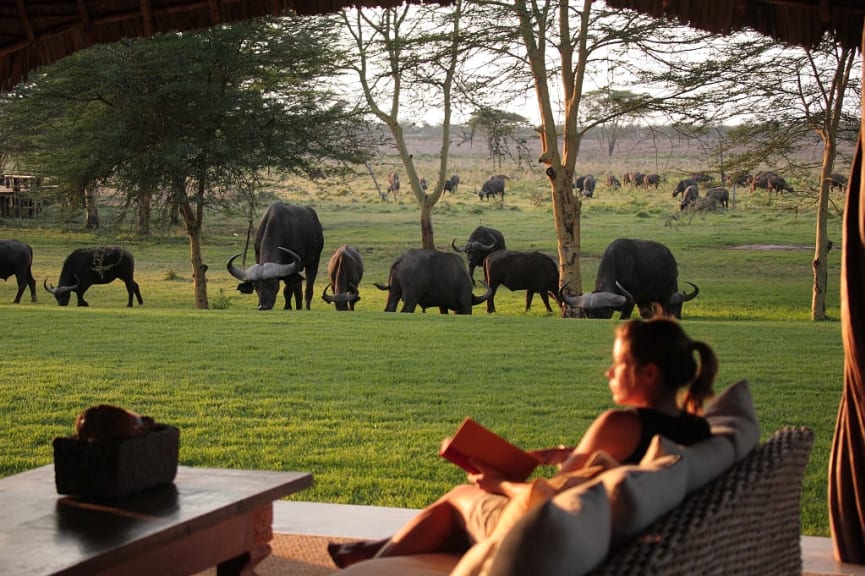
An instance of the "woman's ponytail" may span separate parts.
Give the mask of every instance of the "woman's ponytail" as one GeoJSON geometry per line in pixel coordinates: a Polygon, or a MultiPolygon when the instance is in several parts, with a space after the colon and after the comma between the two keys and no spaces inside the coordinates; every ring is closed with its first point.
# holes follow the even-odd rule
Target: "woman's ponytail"
{"type": "Polygon", "coordinates": [[[704,401],[713,396],[713,383],[718,371],[718,359],[711,347],[700,341],[692,341],[692,347],[699,354],[700,363],[694,378],[686,392],[684,400],[684,409],[690,413],[701,415],[704,401]]]}

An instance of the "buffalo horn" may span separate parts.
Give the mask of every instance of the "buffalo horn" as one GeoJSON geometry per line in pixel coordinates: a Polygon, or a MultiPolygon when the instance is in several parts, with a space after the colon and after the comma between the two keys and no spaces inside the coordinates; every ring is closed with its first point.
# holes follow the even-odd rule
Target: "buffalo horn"
{"type": "Polygon", "coordinates": [[[616,281],[616,285],[619,289],[626,297],[629,302],[634,302],[635,300],[632,294],[626,289],[624,287],[619,281],[616,281]]]}
{"type": "Polygon", "coordinates": [[[242,281],[250,281],[254,282],[258,281],[269,280],[286,277],[297,272],[298,266],[301,259],[296,253],[288,249],[281,247],[277,247],[281,250],[289,254],[295,261],[288,264],[280,264],[271,262],[267,262],[263,264],[256,264],[244,270],[239,269],[233,265],[233,261],[242,254],[237,254],[231,257],[227,263],[227,269],[232,276],[242,281]]]}
{"type": "Polygon", "coordinates": [[[327,295],[328,289],[332,286],[329,282],[325,287],[322,294],[321,298],[326,302],[328,303],[332,303],[335,301],[332,297],[327,295]]]}
{"type": "Polygon", "coordinates": [[[486,231],[486,234],[490,240],[490,244],[484,244],[477,242],[478,247],[482,248],[483,250],[488,251],[492,250],[496,246],[497,242],[495,237],[490,233],[486,231]]]}
{"type": "Polygon", "coordinates": [[[593,292],[587,293],[574,297],[567,295],[564,290],[568,283],[566,282],[559,288],[559,295],[561,300],[573,307],[589,310],[603,308],[615,308],[620,309],[626,305],[629,299],[630,294],[620,286],[618,287],[627,293],[627,297],[613,292],[593,292]]]}
{"type": "Polygon", "coordinates": [[[455,239],[453,239],[452,242],[452,247],[454,251],[459,252],[463,252],[466,250],[463,248],[457,247],[455,243],[455,239]]]}
{"type": "Polygon", "coordinates": [[[247,270],[240,269],[234,266],[232,262],[243,254],[239,253],[230,258],[227,263],[226,267],[228,272],[234,277],[239,280],[243,281],[247,281],[247,270]]]}
{"type": "Polygon", "coordinates": [[[349,292],[330,295],[327,294],[328,289],[332,288],[332,284],[329,283],[325,288],[322,294],[322,299],[328,303],[347,303],[354,302],[360,299],[357,293],[349,291],[349,292]]]}
{"type": "Polygon", "coordinates": [[[691,285],[694,289],[691,293],[679,292],[674,293],[671,299],[671,303],[683,303],[689,301],[693,299],[697,296],[699,292],[699,288],[694,284],[686,281],[685,283],[691,285]]]}
{"type": "Polygon", "coordinates": [[[44,279],[43,286],[45,290],[54,295],[61,295],[65,293],[73,291],[78,288],[80,282],[77,276],[74,276],[76,283],[70,286],[59,286],[55,288],[47,283],[47,277],[44,279]]]}

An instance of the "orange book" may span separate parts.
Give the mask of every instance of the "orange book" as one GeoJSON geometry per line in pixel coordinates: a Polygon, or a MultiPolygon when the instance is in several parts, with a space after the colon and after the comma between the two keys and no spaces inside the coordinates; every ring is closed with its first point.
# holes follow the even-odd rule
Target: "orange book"
{"type": "Polygon", "coordinates": [[[474,460],[485,466],[496,470],[505,478],[517,481],[525,480],[541,462],[534,456],[511,443],[470,418],[466,418],[462,423],[452,438],[444,442],[439,455],[456,464],[470,473],[480,473],[478,469],[471,464],[469,460],[474,460]]]}

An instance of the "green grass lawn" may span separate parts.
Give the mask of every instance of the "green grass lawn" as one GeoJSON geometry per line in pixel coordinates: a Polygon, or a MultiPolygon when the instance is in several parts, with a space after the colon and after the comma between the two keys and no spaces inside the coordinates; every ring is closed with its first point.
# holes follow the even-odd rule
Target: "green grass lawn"
{"type": "MultiPolygon", "coordinates": [[[[410,200],[383,204],[364,196],[318,195],[297,189],[284,194],[288,199],[314,205],[324,226],[326,243],[312,310],[257,312],[255,295],[241,295],[224,267],[226,259],[244,248],[246,219],[213,215],[208,221],[204,246],[212,310],[194,311],[186,239],[177,231],[144,241],[123,233],[62,232],[48,220],[4,222],[0,237],[17,238],[34,246],[36,282],[56,282],[64,256],[75,247],[118,243],[134,253],[145,306],[127,309],[124,285],[95,286],[86,294],[91,308],[60,308],[40,286],[38,302],[13,305],[14,281],[0,282],[0,322],[5,326],[0,361],[0,476],[52,462],[51,439],[71,433],[75,415],[93,403],[115,403],[180,427],[182,465],[312,471],[316,485],[295,498],[314,501],[421,507],[465,475],[436,455],[439,443],[468,414],[526,448],[575,442],[595,415],[612,405],[604,376],[617,320],[566,320],[545,312],[537,299],[530,313],[523,312],[524,294],[500,289],[493,316],[480,305],[473,316],[383,314],[385,295],[371,284],[386,281],[390,262],[405,249],[419,245],[418,211],[410,200]],[[320,300],[328,256],[343,242],[357,246],[364,256],[366,269],[356,313],[337,313],[320,300]]],[[[713,344],[721,360],[718,389],[744,377],[751,382],[764,437],[783,425],[807,425],[817,436],[803,495],[803,532],[828,536],[826,485],[828,456],[842,383],[843,351],[840,336],[838,287],[839,249],[830,252],[829,322],[810,322],[814,216],[806,207],[744,196],[738,208],[725,214],[680,216],[668,192],[612,194],[602,189],[583,206],[583,288],[590,291],[601,251],[615,237],[653,238],[669,245],[679,261],[682,278],[700,286],[700,297],[685,305],[683,322],[690,335],[713,344]],[[783,245],[789,249],[737,249],[754,245],[783,245]]],[[[556,255],[550,203],[533,201],[536,181],[513,182],[504,206],[482,205],[467,191],[438,205],[433,217],[437,245],[444,249],[466,238],[479,223],[501,229],[511,249],[539,250],[556,255]]],[[[840,220],[832,217],[829,234],[840,242],[840,220]]]]}

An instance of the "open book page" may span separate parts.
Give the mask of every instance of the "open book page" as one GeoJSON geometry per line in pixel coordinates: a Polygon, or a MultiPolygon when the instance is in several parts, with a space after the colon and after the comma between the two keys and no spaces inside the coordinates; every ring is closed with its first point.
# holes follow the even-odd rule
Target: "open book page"
{"type": "Polygon", "coordinates": [[[471,473],[481,472],[469,462],[473,460],[485,466],[496,470],[505,478],[517,481],[525,480],[541,462],[536,458],[470,418],[466,418],[451,439],[442,446],[440,455],[471,473]]]}

